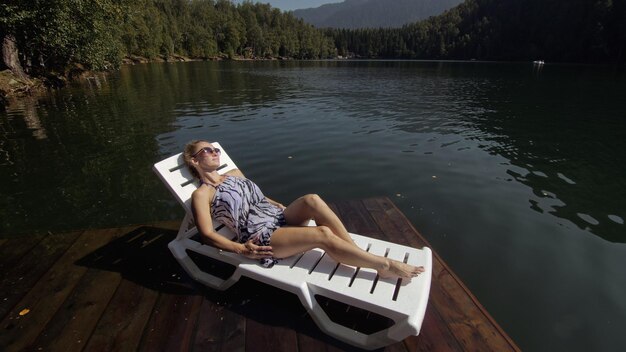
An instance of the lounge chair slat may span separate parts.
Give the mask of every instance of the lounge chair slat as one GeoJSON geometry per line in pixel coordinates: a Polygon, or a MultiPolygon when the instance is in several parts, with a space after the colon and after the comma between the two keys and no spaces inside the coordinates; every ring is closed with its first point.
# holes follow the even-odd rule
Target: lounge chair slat
{"type": "Polygon", "coordinates": [[[377,275],[376,270],[368,268],[360,268],[358,273],[355,278],[351,286],[351,289],[360,293],[364,293],[371,294],[370,292],[374,281],[377,275]]]}
{"type": "Polygon", "coordinates": [[[307,251],[294,267],[300,268],[304,270],[308,273],[319,260],[323,254],[322,251],[316,250],[307,251]]]}
{"type": "Polygon", "coordinates": [[[363,236],[355,236],[351,235],[354,241],[361,249],[366,250],[368,249],[368,245],[370,245],[372,240],[363,236]]]}
{"type": "Polygon", "coordinates": [[[327,281],[330,277],[330,273],[331,275],[335,269],[337,265],[337,262],[328,255],[324,255],[324,256],[320,262],[317,266],[315,270],[311,275],[318,275],[322,278],[325,278],[327,281]]]}
{"type": "MultiPolygon", "coordinates": [[[[357,268],[352,267],[342,264],[340,264],[335,273],[330,281],[333,287],[337,287],[340,290],[345,290],[348,288],[354,274],[357,268]]],[[[324,282],[324,286],[327,287],[330,285],[324,282]]]]}
{"type": "MultiPolygon", "coordinates": [[[[377,284],[375,295],[381,299],[383,299],[390,304],[396,288],[397,279],[393,278],[380,278],[377,284]]],[[[388,258],[393,259],[400,260],[402,250],[398,247],[392,246],[387,245],[385,249],[388,258]]]]}
{"type": "MultiPolygon", "coordinates": [[[[367,268],[361,268],[355,280],[352,285],[352,289],[361,292],[365,292],[371,295],[372,287],[377,276],[377,272],[375,270],[367,268]]],[[[381,246],[380,244],[370,243],[369,252],[376,255],[383,256],[385,255],[385,246],[381,246]]],[[[378,299],[384,299],[377,295],[378,299]]]]}

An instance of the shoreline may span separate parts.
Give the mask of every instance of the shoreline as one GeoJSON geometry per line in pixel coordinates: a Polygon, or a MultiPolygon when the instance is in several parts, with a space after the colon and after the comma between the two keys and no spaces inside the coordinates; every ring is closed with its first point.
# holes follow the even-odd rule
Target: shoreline
{"type": "MultiPolygon", "coordinates": [[[[70,68],[64,76],[60,75],[51,75],[50,78],[40,77],[29,77],[27,81],[16,76],[11,70],[7,69],[0,71],[0,106],[6,106],[16,100],[29,96],[33,96],[55,87],[62,87],[66,85],[71,81],[88,78],[96,73],[107,73],[113,70],[99,71],[90,71],[77,64],[70,68]]],[[[149,58],[141,56],[133,55],[126,56],[121,60],[120,65],[132,65],[156,62],[182,62],[205,61],[279,61],[294,60],[293,58],[285,57],[270,57],[266,58],[254,57],[249,58],[239,55],[230,57],[225,54],[220,54],[215,56],[203,58],[192,58],[181,55],[175,54],[168,56],[160,55],[154,58],[149,58]]]]}
{"type": "Polygon", "coordinates": [[[31,78],[27,81],[17,77],[11,70],[7,69],[0,72],[0,106],[4,106],[9,104],[15,100],[27,96],[32,96],[40,92],[44,91],[47,87],[44,81],[38,78],[31,78]]]}
{"type": "MultiPolygon", "coordinates": [[[[28,82],[18,77],[8,69],[0,71],[0,108],[8,105],[15,101],[29,96],[31,97],[44,92],[51,88],[63,87],[72,81],[83,79],[88,79],[96,74],[106,74],[115,70],[93,71],[88,70],[79,64],[75,64],[67,69],[65,75],[51,74],[47,77],[29,77],[28,82]]],[[[503,64],[510,63],[514,64],[527,62],[526,61],[500,61],[478,60],[451,60],[401,59],[370,58],[356,57],[338,57],[330,59],[323,59],[311,60],[277,56],[273,57],[246,57],[242,55],[238,55],[231,57],[223,53],[210,57],[192,58],[177,54],[166,56],[160,55],[154,58],[149,58],[136,55],[125,56],[120,62],[120,66],[153,63],[193,62],[198,61],[292,61],[296,60],[315,61],[321,60],[354,61],[405,61],[440,62],[497,63],[503,64]]],[[[568,63],[558,62],[559,65],[577,65],[596,66],[599,64],[568,63]]]]}
{"type": "Polygon", "coordinates": [[[277,56],[267,57],[247,57],[240,55],[238,55],[231,57],[225,54],[220,54],[210,57],[192,58],[181,55],[175,54],[168,57],[161,55],[151,59],[146,57],[135,55],[126,56],[122,60],[121,65],[130,65],[155,62],[183,62],[206,61],[284,61],[295,60],[294,58],[277,56]]]}

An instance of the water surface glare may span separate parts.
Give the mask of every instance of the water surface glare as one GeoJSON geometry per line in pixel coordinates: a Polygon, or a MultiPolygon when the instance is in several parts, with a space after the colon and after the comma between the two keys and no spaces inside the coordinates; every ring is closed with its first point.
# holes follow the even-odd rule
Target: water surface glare
{"type": "Polygon", "coordinates": [[[248,177],[256,181],[268,196],[285,203],[305,193],[317,193],[329,201],[384,196],[391,198],[523,350],[556,351],[620,350],[626,343],[626,299],[626,234],[624,223],[626,216],[626,76],[622,70],[603,67],[547,65],[538,70],[529,64],[375,61],[320,61],[316,62],[204,62],[126,66],[112,75],[100,76],[36,99],[23,100],[0,111],[0,235],[15,238],[38,232],[58,232],[80,228],[97,228],[182,218],[183,212],[150,169],[153,163],[179,151],[188,140],[200,138],[220,141],[248,177]]]}

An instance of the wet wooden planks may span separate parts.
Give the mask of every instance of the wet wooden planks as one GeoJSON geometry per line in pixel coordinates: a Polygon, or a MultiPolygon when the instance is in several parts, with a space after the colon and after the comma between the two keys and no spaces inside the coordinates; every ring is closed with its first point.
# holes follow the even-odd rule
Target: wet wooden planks
{"type": "MultiPolygon", "coordinates": [[[[224,293],[211,290],[191,281],[170,254],[166,244],[175,237],[178,222],[168,222],[99,230],[89,230],[6,239],[0,239],[0,351],[43,350],[83,351],[156,350],[205,351],[252,351],[261,350],[284,351],[343,351],[356,349],[329,337],[318,329],[295,296],[258,282],[245,278],[224,293]]],[[[451,351],[484,350],[512,351],[520,350],[438,255],[434,251],[433,276],[430,300],[420,335],[387,347],[385,351],[451,351]]],[[[341,216],[349,231],[416,247],[429,245],[388,198],[372,198],[363,200],[336,202],[330,206],[341,216]]]]}

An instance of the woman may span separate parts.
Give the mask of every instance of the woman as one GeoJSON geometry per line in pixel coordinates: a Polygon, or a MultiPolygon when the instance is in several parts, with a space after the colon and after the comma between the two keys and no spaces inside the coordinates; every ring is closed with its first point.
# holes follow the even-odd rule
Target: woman
{"type": "Polygon", "coordinates": [[[276,258],[284,258],[316,248],[322,249],[336,261],[349,265],[375,269],[381,277],[394,277],[409,278],[417,276],[424,271],[424,267],[417,267],[366,252],[356,245],[339,219],[319,196],[311,194],[299,198],[286,207],[264,196],[258,187],[238,170],[232,170],[220,176],[217,171],[220,165],[220,150],[213,147],[208,141],[196,140],[187,144],[184,151],[184,159],[193,174],[201,181],[201,186],[192,193],[192,209],[196,224],[205,242],[220,249],[240,254],[252,259],[260,259],[265,266],[271,266],[276,262],[276,258]],[[212,216],[234,231],[238,236],[238,242],[231,241],[216,233],[212,223],[212,216]],[[312,218],[318,226],[305,226],[312,218]]]}

